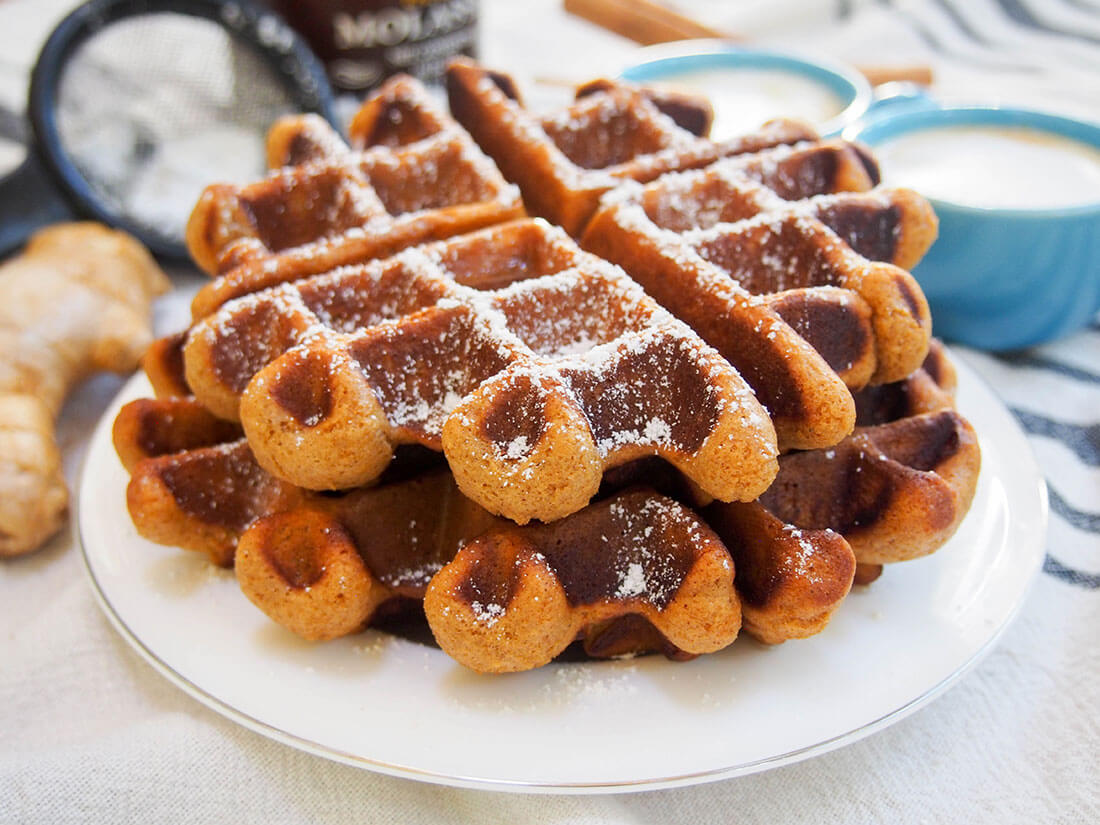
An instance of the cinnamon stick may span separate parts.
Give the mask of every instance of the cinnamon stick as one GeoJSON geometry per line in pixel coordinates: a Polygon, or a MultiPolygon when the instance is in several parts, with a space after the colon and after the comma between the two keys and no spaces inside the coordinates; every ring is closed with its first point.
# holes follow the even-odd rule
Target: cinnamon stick
{"type": "MultiPolygon", "coordinates": [[[[736,34],[715,29],[672,10],[652,0],[563,0],[565,10],[609,30],[643,45],[698,38],[712,38],[744,43],[744,38],[736,34]]],[[[859,66],[855,68],[874,86],[895,81],[905,81],[929,86],[933,79],[932,68],[926,65],[903,65],[899,66],[859,66]]]]}

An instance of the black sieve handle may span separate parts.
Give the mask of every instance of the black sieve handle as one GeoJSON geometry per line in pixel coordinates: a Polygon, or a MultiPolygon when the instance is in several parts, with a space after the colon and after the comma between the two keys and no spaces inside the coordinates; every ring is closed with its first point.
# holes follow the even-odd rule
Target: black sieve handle
{"type": "Polygon", "coordinates": [[[37,153],[29,149],[26,157],[16,169],[0,181],[0,257],[6,256],[21,246],[34,231],[51,224],[76,218],[75,212],[59,194],[50,176],[37,153]]]}

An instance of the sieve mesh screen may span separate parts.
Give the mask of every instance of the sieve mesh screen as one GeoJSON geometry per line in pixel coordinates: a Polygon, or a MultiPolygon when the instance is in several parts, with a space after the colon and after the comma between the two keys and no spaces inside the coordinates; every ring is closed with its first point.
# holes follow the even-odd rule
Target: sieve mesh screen
{"type": "Polygon", "coordinates": [[[257,50],[209,20],[181,14],[159,12],[124,18],[101,29],[77,48],[63,67],[58,91],[56,119],[61,146],[100,200],[130,221],[167,240],[180,242],[187,219],[204,186],[215,181],[237,182],[256,178],[264,169],[264,134],[276,117],[296,110],[288,79],[277,72],[257,50]]]}

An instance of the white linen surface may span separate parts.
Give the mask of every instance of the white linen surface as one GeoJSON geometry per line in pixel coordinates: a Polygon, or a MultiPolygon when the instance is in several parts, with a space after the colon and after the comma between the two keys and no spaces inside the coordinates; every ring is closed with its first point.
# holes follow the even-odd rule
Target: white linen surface
{"type": "MultiPolygon", "coordinates": [[[[1016,619],[993,652],[957,686],[924,709],[870,738],[820,757],[769,772],[685,789],[595,797],[515,795],[454,789],[377,775],[293,750],[236,725],[198,703],[155,672],[116,633],[95,603],[76,545],[66,533],[36,555],[0,563],[0,823],[137,822],[617,823],[682,822],[850,823],[967,821],[985,823],[1100,821],[1100,645],[1100,323],[1056,344],[1005,357],[955,350],[989,380],[1024,424],[1052,490],[1052,512],[1047,561],[1016,619]]],[[[775,44],[806,45],[854,61],[927,60],[953,85],[941,93],[1035,102],[1099,119],[1100,16],[1085,2],[842,2],[812,3],[680,3],[710,21],[775,44]],[[1072,38],[1021,24],[1020,9],[1048,26],[1077,33],[1072,38]],[[1040,68],[1022,74],[988,69],[1014,59],[1040,68]],[[987,43],[968,40],[967,30],[985,32],[987,43]]],[[[484,0],[484,59],[491,65],[538,77],[584,78],[629,57],[631,44],[566,15],[553,0],[525,3],[484,0]]],[[[44,35],[72,0],[5,0],[0,6],[0,102],[21,108],[26,72],[44,35]]],[[[121,381],[102,376],[83,387],[66,408],[60,427],[69,477],[74,483],[90,430],[121,381]]],[[[196,277],[179,272],[177,292],[159,306],[158,326],[163,333],[179,327],[196,277]]]]}

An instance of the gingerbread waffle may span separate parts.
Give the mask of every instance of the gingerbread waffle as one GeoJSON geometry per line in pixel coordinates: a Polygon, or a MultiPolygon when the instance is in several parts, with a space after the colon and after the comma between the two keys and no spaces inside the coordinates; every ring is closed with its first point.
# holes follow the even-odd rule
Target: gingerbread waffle
{"type": "MultiPolygon", "coordinates": [[[[838,608],[852,583],[856,561],[844,535],[863,541],[863,549],[898,559],[896,535],[927,541],[922,527],[939,517],[886,502],[877,521],[896,529],[853,531],[847,519],[823,509],[822,527],[799,526],[766,494],[759,503],[711,505],[700,511],[713,534],[686,508],[650,490],[613,493],[576,515],[548,525],[518,527],[495,517],[461,496],[446,471],[415,471],[413,478],[331,497],[283,486],[254,463],[243,441],[215,442],[235,434],[188,400],[134,402],[120,416],[115,435],[120,454],[146,455],[135,463],[133,485],[159,487],[160,497],[130,496],[131,513],[143,534],[164,543],[201,549],[212,525],[216,536],[233,537],[212,560],[227,566],[235,558],[242,590],[273,619],[306,638],[330,638],[360,629],[391,599],[421,599],[430,581],[435,592],[426,609],[443,648],[460,661],[481,670],[523,669],[552,658],[578,635],[591,656],[625,655],[656,649],[679,659],[703,652],[683,636],[694,626],[667,609],[673,592],[689,617],[707,609],[673,573],[700,551],[721,568],[714,534],[733,557],[734,593],[720,588],[720,601],[737,599],[746,632],[773,644],[818,633],[838,608]],[[654,540],[647,514],[674,515],[654,540]],[[546,587],[558,596],[553,614],[544,613],[546,587]],[[191,444],[177,453],[156,458],[157,452],[191,444]],[[272,487],[292,492],[284,498],[267,494],[272,487]]],[[[950,367],[935,349],[927,367],[904,382],[866,392],[859,406],[867,428],[882,433],[873,443],[890,445],[891,424],[957,416],[950,409],[950,367]]],[[[905,469],[896,448],[893,457],[860,460],[887,464],[901,486],[956,486],[963,473],[943,473],[957,458],[944,452],[942,440],[924,445],[937,458],[932,469],[905,469]]],[[[652,468],[637,464],[615,474],[620,485],[644,478],[665,487],[675,474],[656,479],[652,468]]],[[[812,477],[797,498],[827,504],[836,489],[812,477]]],[[[863,446],[862,430],[834,450],[783,456],[783,466],[799,455],[853,452],[863,446]]],[[[846,489],[863,497],[862,470],[846,489]]],[[[963,423],[958,454],[972,452],[963,423]]],[[[953,521],[965,511],[965,483],[953,521]]]]}
{"type": "MultiPolygon", "coordinates": [[[[852,581],[867,585],[880,575],[885,564],[917,558],[935,551],[954,534],[972,502],[980,468],[980,450],[972,427],[954,408],[955,372],[941,344],[933,339],[923,366],[902,381],[865,388],[855,393],[858,425],[854,433],[833,447],[782,455],[777,480],[757,501],[745,503],[714,502],[697,509],[726,545],[735,561],[745,631],[761,641],[775,643],[816,633],[829,621],[852,581]]],[[[694,491],[669,469],[627,466],[612,475],[616,484],[628,484],[642,480],[681,500],[693,501],[694,491]]]]}
{"type": "Polygon", "coordinates": [[[972,501],[980,468],[980,449],[972,427],[953,407],[954,371],[939,345],[933,347],[923,367],[905,380],[883,387],[874,387],[857,394],[860,427],[835,448],[783,456],[776,480],[759,502],[783,520],[804,527],[831,527],[849,541],[861,565],[878,565],[917,558],[937,550],[956,531],[972,501]]]}
{"type": "Polygon", "coordinates": [[[397,461],[379,486],[340,497],[328,497],[287,484],[261,469],[238,430],[211,416],[192,399],[142,399],[126,405],[117,417],[113,434],[116,449],[132,476],[127,492],[127,507],[140,534],[151,541],[204,553],[216,566],[234,567],[244,593],[275,620],[307,639],[328,639],[363,628],[388,602],[403,599],[421,600],[430,577],[448,561],[463,542],[502,522],[460,495],[446,470],[427,470],[424,455],[407,455],[397,461]],[[276,516],[290,512],[289,521],[276,516]]]}
{"type": "MultiPolygon", "coordinates": [[[[678,112],[642,89],[608,81],[585,87],[575,103],[563,111],[539,116],[524,109],[514,82],[506,75],[485,69],[460,58],[449,65],[446,77],[448,97],[453,115],[496,162],[507,179],[518,183],[529,211],[565,228],[571,235],[578,236],[594,212],[601,196],[627,179],[646,183],[669,171],[702,167],[721,157],[817,137],[808,126],[790,121],[773,121],[754,135],[723,142],[712,141],[680,126],[672,116],[678,112]]],[[[689,125],[700,131],[705,124],[696,120],[689,125]]]]}
{"type": "MultiPolygon", "coordinates": [[[[524,669],[554,657],[578,636],[591,657],[611,657],[657,650],[679,660],[727,645],[737,633],[743,579],[750,590],[753,576],[772,582],[774,592],[763,613],[775,626],[769,641],[800,637],[820,630],[850,588],[854,558],[844,541],[828,531],[796,531],[759,518],[723,528],[725,542],[755,549],[758,571],[741,570],[730,588],[733,569],[723,545],[690,508],[633,482],[642,478],[665,488],[677,475],[651,458],[611,476],[599,502],[551,525],[520,527],[495,517],[460,494],[450,474],[413,456],[379,485],[330,496],[290,487],[262,470],[236,432],[188,398],[133,401],[122,410],[114,430],[116,449],[133,472],[127,504],[140,533],[153,541],[205,552],[216,565],[235,566],[243,592],[271,618],[306,639],[330,638],[360,629],[393,600],[420,601],[436,572],[447,571],[435,586],[429,615],[445,650],[480,670],[524,669]],[[544,554],[540,566],[517,569],[500,554],[520,552],[532,563],[531,547],[544,554]],[[545,604],[553,607],[556,626],[541,640],[537,629],[545,604]],[[559,600],[541,603],[530,597],[548,586],[559,600]],[[504,627],[523,637],[513,644],[504,627]]],[[[757,636],[759,621],[749,624],[749,607],[745,624],[757,636]]]]}
{"type": "MultiPolygon", "coordinates": [[[[511,80],[459,61],[451,67],[449,93],[456,116],[498,163],[506,177],[519,183],[529,210],[561,224],[591,250],[622,265],[654,297],[692,326],[740,370],[773,418],[782,451],[833,445],[852,430],[855,411],[844,385],[860,387],[876,373],[878,348],[886,351],[877,376],[885,381],[906,375],[919,364],[928,335],[926,305],[918,287],[904,271],[896,273],[916,309],[887,292],[874,271],[865,278],[850,259],[845,275],[817,285],[817,289],[788,290],[775,276],[768,290],[759,276],[756,296],[693,251],[683,236],[719,222],[792,208],[787,199],[802,200],[814,194],[870,189],[877,181],[877,168],[866,152],[853,144],[808,142],[817,137],[811,130],[786,123],[765,125],[757,134],[719,145],[679,128],[646,91],[604,81],[586,88],[573,106],[540,119],[522,108],[511,80]],[[653,220],[643,212],[632,233],[585,230],[601,198],[622,204],[616,214],[627,213],[632,194],[657,207],[653,220]],[[757,178],[773,187],[731,198],[720,170],[736,168],[749,186],[757,178]],[[914,336],[904,320],[914,312],[917,318],[914,336]],[[691,187],[682,182],[700,179],[713,183],[691,187]],[[651,238],[665,228],[671,238],[651,238]],[[708,171],[670,173],[704,166],[708,171]],[[658,180],[641,190],[637,182],[658,180]]],[[[877,238],[894,228],[876,223],[876,214],[861,220],[860,209],[845,202],[818,207],[855,235],[877,238]]],[[[814,236],[798,248],[757,239],[753,253],[782,268],[798,268],[823,238],[814,236]]],[[[906,252],[913,261],[921,252],[917,218],[929,219],[916,199],[906,213],[906,252]]],[[[616,225],[602,211],[592,220],[616,225]]]]}
{"type": "Polygon", "coordinates": [[[422,601],[430,580],[461,547],[492,528],[506,523],[461,495],[448,472],[444,469],[330,498],[312,495],[302,506],[275,513],[255,522],[241,535],[234,565],[242,592],[270,618],[305,639],[328,639],[346,635],[367,626],[383,606],[395,600],[422,601]]]}
{"type": "MultiPolygon", "coordinates": [[[[231,567],[241,535],[261,517],[308,504],[322,506],[327,496],[294,486],[271,475],[258,465],[238,425],[215,417],[193,398],[138,399],[124,406],[115,419],[112,436],[116,452],[132,477],[127,489],[127,507],[140,535],[154,542],[204,553],[218,566],[231,567]]],[[[402,450],[378,481],[390,483],[420,474],[443,463],[437,455],[413,448],[402,450]]]]}
{"type": "Polygon", "coordinates": [[[330,638],[360,629],[384,601],[398,596],[423,600],[430,627],[443,650],[475,670],[496,672],[522,670],[543,665],[592,628],[597,635],[609,633],[617,619],[638,615],[653,635],[632,637],[632,653],[643,652],[658,638],[672,651],[695,655],[724,647],[733,641],[740,626],[739,599],[733,585],[733,565],[721,542],[691,511],[646,489],[626,491],[551,524],[520,527],[493,516],[460,494],[445,470],[279,513],[254,523],[241,538],[237,555],[237,577],[245,594],[272,619],[305,638],[330,638]]]}
{"type": "Polygon", "coordinates": [[[200,400],[229,415],[233,400],[219,408],[199,372],[217,373],[219,356],[230,364],[212,379],[231,392],[242,385],[239,416],[257,461],[276,476],[308,489],[346,489],[371,481],[389,463],[395,444],[416,443],[444,452],[463,492],[489,509],[522,524],[532,518],[549,521],[582,508],[596,492],[605,468],[651,453],[665,457],[710,495],[722,500],[753,499],[770,484],[776,465],[774,431],[768,416],[736,371],[688,328],[661,308],[619,269],[579,249],[562,231],[529,219],[400,253],[392,259],[287,285],[237,301],[193,330],[186,355],[188,380],[200,400]],[[251,375],[255,367],[288,344],[296,344],[251,375]],[[223,331],[233,344],[220,343],[223,331]]]}
{"type": "Polygon", "coordinates": [[[154,542],[204,553],[216,566],[231,567],[240,534],[258,518],[302,501],[305,492],[269,475],[256,464],[238,425],[218,419],[190,398],[140,399],[124,406],[114,422],[113,439],[117,453],[132,476],[127,488],[127,508],[140,535],[154,542]]]}
{"type": "MultiPolygon", "coordinates": [[[[706,97],[687,90],[663,86],[654,87],[641,86],[637,89],[649,99],[658,110],[669,117],[679,127],[698,137],[704,137],[709,134],[714,118],[714,111],[711,102],[706,97]]],[[[598,78],[578,86],[574,94],[577,99],[626,85],[621,82],[605,78],[598,78]]],[[[513,86],[510,96],[518,101],[519,96],[513,86]]]]}
{"type": "MultiPolygon", "coordinates": [[[[954,408],[954,370],[940,344],[934,340],[923,366],[903,381],[868,388],[856,393],[859,427],[835,447],[783,455],[776,481],[755,503],[735,505],[714,502],[703,511],[709,523],[727,540],[720,525],[728,518],[742,518],[745,510],[763,510],[790,528],[828,530],[842,536],[851,546],[858,564],[856,582],[864,585],[882,573],[882,565],[917,558],[937,550],[954,534],[972,502],[980,468],[980,450],[972,426],[954,408]]],[[[741,584],[747,628],[752,628],[750,618],[768,590],[753,593],[747,580],[741,584]]],[[[727,541],[740,570],[746,562],[734,542],[727,541]]]]}
{"type": "MultiPolygon", "coordinates": [[[[857,569],[856,559],[846,539],[827,525],[816,528],[800,527],[782,520],[757,502],[709,502],[673,468],[657,459],[644,459],[616,469],[606,477],[601,496],[611,495],[616,489],[643,484],[691,508],[718,534],[733,558],[736,572],[735,585],[741,601],[743,629],[757,640],[770,644],[812,636],[824,629],[849,592],[857,569]]],[[[644,627],[610,627],[607,639],[590,632],[585,641],[585,650],[599,649],[614,642],[643,649],[644,627]]],[[[650,642],[650,649],[668,650],[650,642]]]]}
{"type": "Polygon", "coordinates": [[[823,630],[850,591],[856,573],[857,563],[852,549],[844,537],[827,526],[820,528],[798,527],[775,515],[758,502],[711,504],[699,513],[727,546],[737,570],[737,589],[741,597],[744,630],[759,641],[774,644],[815,635],[823,630]]]}
{"type": "Polygon", "coordinates": [[[350,147],[317,115],[291,117],[279,122],[268,135],[268,161],[274,171],[261,181],[243,186],[216,184],[205,189],[187,225],[188,249],[199,266],[219,277],[197,294],[192,314],[199,319],[229,299],[271,285],[390,254],[412,244],[447,237],[525,214],[516,189],[505,182],[494,165],[412,77],[399,77],[389,81],[366,101],[350,125],[350,147]]]}
{"type": "MultiPolygon", "coordinates": [[[[869,191],[878,179],[872,162],[850,143],[829,141],[777,148],[747,156],[723,159],[705,169],[666,176],[648,186],[621,189],[607,199],[584,233],[583,246],[619,264],[663,305],[694,327],[752,382],[756,373],[772,368],[753,332],[773,329],[778,316],[814,347],[851,388],[900,380],[918,368],[927,350],[931,324],[927,303],[918,284],[904,268],[914,266],[936,237],[936,218],[927,202],[911,190],[878,188],[869,191]]],[[[762,399],[775,416],[786,417],[792,395],[762,399]]]]}
{"type": "Polygon", "coordinates": [[[465,545],[433,579],[425,594],[424,609],[433,633],[442,649],[462,664],[481,672],[505,672],[531,669],[551,661],[590,626],[601,627],[628,614],[640,616],[675,647],[691,655],[712,652],[731,644],[740,629],[740,601],[734,586],[734,567],[722,541],[687,508],[644,489],[623,492],[556,523],[522,528],[507,526],[490,531],[465,545]]]}

